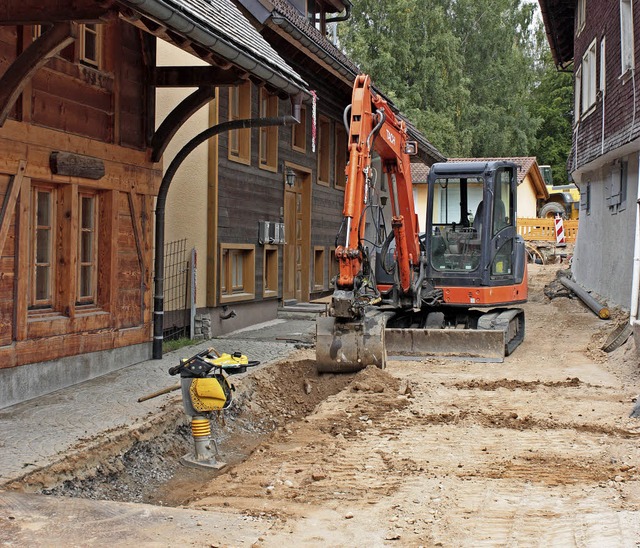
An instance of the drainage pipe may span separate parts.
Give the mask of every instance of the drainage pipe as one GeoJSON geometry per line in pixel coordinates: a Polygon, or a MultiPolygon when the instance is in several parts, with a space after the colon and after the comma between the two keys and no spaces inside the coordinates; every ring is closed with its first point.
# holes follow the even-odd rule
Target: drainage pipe
{"type": "Polygon", "coordinates": [[[632,292],[630,307],[630,316],[629,321],[632,326],[638,322],[638,302],[640,295],[640,153],[638,153],[638,168],[637,191],[635,230],[634,253],[633,261],[632,292]]]}
{"type": "Polygon", "coordinates": [[[299,105],[294,104],[294,115],[266,118],[243,119],[220,123],[205,130],[189,141],[178,153],[170,164],[163,177],[156,201],[155,236],[155,252],[154,267],[155,271],[154,286],[154,320],[152,355],[153,359],[162,359],[164,301],[164,233],[166,200],[170,185],[177,170],[189,154],[198,146],[210,138],[223,132],[239,129],[259,127],[292,125],[299,122],[299,105]]]}
{"type": "Polygon", "coordinates": [[[609,319],[610,315],[608,308],[600,303],[593,297],[582,287],[572,280],[566,277],[561,277],[560,282],[580,298],[582,302],[588,306],[600,319],[609,319]]]}
{"type": "Polygon", "coordinates": [[[326,19],[325,22],[326,23],[340,22],[348,20],[351,15],[352,5],[350,2],[346,4],[345,9],[345,13],[337,16],[331,17],[326,19]]]}

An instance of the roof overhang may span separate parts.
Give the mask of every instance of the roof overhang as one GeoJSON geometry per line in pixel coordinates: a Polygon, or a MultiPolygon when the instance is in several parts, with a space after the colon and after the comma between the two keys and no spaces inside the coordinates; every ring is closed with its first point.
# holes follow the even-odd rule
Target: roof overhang
{"type": "Polygon", "coordinates": [[[539,0],[540,7],[548,41],[549,43],[554,62],[559,69],[566,70],[573,61],[574,53],[574,44],[575,0],[539,0]]]}
{"type": "Polygon", "coordinates": [[[545,200],[549,198],[549,193],[542,175],[536,160],[531,166],[528,172],[531,179],[534,190],[536,194],[536,198],[545,200]]]}
{"type": "Polygon", "coordinates": [[[165,36],[181,38],[194,44],[196,53],[209,62],[225,65],[233,65],[244,71],[255,81],[266,85],[282,94],[292,96],[301,93],[308,94],[306,82],[290,67],[264,39],[230,0],[217,0],[213,2],[205,0],[117,0],[118,4],[133,11],[128,16],[133,20],[140,16],[154,24],[147,26],[150,31],[167,31],[165,36]],[[154,28],[155,23],[161,28],[154,28]]]}

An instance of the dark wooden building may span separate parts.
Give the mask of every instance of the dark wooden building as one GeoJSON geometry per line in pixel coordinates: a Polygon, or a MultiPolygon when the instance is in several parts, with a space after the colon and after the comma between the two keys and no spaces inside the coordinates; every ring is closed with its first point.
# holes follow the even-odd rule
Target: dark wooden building
{"type": "MultiPolygon", "coordinates": [[[[342,218],[347,154],[347,134],[342,115],[351,101],[353,82],[360,69],[327,38],[332,26],[349,17],[350,2],[346,0],[290,1],[283,0],[261,1],[237,0],[237,4],[263,37],[289,66],[304,79],[313,95],[303,102],[300,124],[279,128],[244,130],[219,135],[215,150],[217,171],[214,177],[215,197],[211,202],[206,275],[206,307],[199,308],[198,313],[212,327],[204,335],[228,332],[251,323],[274,319],[283,303],[305,303],[328,294],[333,289],[331,280],[336,271],[333,253],[342,218]],[[270,236],[263,238],[260,232],[268,223],[270,236]],[[233,310],[235,317],[220,310],[224,305],[233,310]]],[[[287,111],[288,105],[257,86],[248,84],[220,92],[214,117],[221,121],[237,118],[271,116],[287,111]]],[[[429,165],[445,159],[423,136],[411,128],[412,138],[419,142],[420,159],[429,165]]],[[[380,180],[378,187],[385,194],[387,186],[380,180]]]]}
{"type": "Polygon", "coordinates": [[[568,161],[568,171],[582,192],[578,237],[571,271],[580,284],[606,298],[608,302],[631,310],[633,320],[637,319],[640,260],[638,242],[640,229],[637,204],[640,142],[640,82],[637,71],[640,54],[640,6],[631,0],[539,0],[545,26],[555,63],[559,69],[574,71],[573,145],[568,161]]]}
{"type": "Polygon", "coordinates": [[[304,81],[287,66],[281,67],[275,53],[228,0],[150,0],[137,7],[140,2],[79,0],[4,0],[0,7],[0,407],[4,406],[149,358],[151,341],[154,202],[162,176],[162,150],[195,108],[214,98],[215,88],[253,80],[274,96],[286,97],[304,92],[304,81]],[[199,91],[155,131],[155,88],[171,86],[197,87],[199,91]],[[207,62],[206,67],[156,67],[156,39],[168,41],[207,62]],[[246,39],[231,33],[228,28],[239,29],[246,39]]]}

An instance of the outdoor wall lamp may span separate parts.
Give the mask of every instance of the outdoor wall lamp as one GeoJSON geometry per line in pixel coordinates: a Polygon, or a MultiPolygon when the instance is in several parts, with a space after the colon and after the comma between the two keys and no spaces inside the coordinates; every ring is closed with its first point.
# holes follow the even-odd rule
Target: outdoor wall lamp
{"type": "Polygon", "coordinates": [[[286,183],[289,187],[293,187],[295,185],[296,177],[295,171],[291,168],[286,166],[285,171],[285,177],[286,183]]]}

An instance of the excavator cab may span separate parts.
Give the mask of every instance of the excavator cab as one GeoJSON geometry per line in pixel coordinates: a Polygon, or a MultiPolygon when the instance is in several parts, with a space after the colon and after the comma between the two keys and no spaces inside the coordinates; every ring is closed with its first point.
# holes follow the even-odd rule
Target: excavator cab
{"type": "MultiPolygon", "coordinates": [[[[425,239],[428,267],[427,277],[434,286],[450,288],[445,293],[445,303],[452,305],[463,305],[478,304],[473,296],[469,297],[469,288],[513,288],[521,285],[525,274],[526,256],[524,241],[517,234],[516,217],[517,165],[507,162],[458,162],[435,164],[431,167],[428,180],[427,235],[425,239]]],[[[526,300],[526,294],[522,296],[508,292],[502,299],[484,298],[486,304],[497,305],[526,300]]]]}

